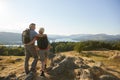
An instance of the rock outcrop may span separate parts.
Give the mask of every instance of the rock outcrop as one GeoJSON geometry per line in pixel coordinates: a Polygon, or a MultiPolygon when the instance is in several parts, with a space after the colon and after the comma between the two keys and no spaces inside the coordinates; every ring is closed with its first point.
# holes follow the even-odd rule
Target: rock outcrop
{"type": "MultiPolygon", "coordinates": [[[[109,73],[102,68],[103,66],[104,68],[104,64],[100,62],[96,62],[92,60],[84,60],[83,58],[79,57],[67,57],[63,55],[59,55],[55,56],[51,56],[53,57],[49,59],[53,60],[51,61],[52,65],[48,66],[47,68],[47,72],[45,72],[46,77],[40,77],[40,74],[36,74],[30,73],[30,74],[26,76],[25,73],[21,73],[21,75],[20,76],[16,76],[14,72],[14,74],[11,74],[5,77],[1,77],[0,80],[120,80],[120,79],[119,79],[115,76],[114,75],[109,73]],[[93,65],[91,66],[90,64],[92,63],[93,65]]],[[[15,61],[19,61],[22,59],[18,59],[15,61]]]]}

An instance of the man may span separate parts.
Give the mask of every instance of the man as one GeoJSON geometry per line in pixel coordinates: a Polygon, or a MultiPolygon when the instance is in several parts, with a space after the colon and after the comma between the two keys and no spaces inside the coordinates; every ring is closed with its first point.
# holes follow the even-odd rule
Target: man
{"type": "MultiPolygon", "coordinates": [[[[25,73],[28,74],[31,72],[36,72],[36,65],[38,60],[37,51],[36,51],[34,43],[29,45],[24,45],[25,49],[25,64],[24,65],[25,69],[25,73]],[[30,71],[29,69],[29,60],[31,56],[35,59],[33,61],[31,67],[30,71]]],[[[30,41],[34,40],[33,39],[37,34],[37,32],[35,30],[35,24],[33,23],[32,22],[29,26],[30,32],[29,33],[30,37],[30,41]]]]}

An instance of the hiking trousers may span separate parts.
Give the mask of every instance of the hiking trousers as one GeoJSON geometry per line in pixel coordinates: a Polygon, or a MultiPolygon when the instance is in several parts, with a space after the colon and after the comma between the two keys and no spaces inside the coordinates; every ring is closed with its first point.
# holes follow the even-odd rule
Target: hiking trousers
{"type": "Polygon", "coordinates": [[[25,47],[25,61],[24,66],[25,72],[27,75],[30,71],[35,72],[36,70],[36,66],[38,59],[37,51],[36,50],[34,45],[27,45],[23,46],[25,47]],[[31,65],[31,69],[29,71],[29,60],[31,56],[34,58],[34,59],[31,65]]]}

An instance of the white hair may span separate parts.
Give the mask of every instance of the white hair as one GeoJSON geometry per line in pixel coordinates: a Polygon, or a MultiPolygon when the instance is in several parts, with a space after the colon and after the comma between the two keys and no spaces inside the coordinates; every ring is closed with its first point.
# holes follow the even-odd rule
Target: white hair
{"type": "Polygon", "coordinates": [[[39,30],[39,33],[44,33],[44,28],[42,26],[39,30]]]}

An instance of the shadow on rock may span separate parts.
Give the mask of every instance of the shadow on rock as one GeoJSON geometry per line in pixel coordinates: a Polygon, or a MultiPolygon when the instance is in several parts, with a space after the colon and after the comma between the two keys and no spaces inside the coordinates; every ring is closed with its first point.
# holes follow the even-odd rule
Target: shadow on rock
{"type": "Polygon", "coordinates": [[[70,80],[70,79],[73,80],[74,80],[75,75],[74,74],[74,69],[79,67],[74,63],[75,59],[74,57],[69,57],[65,58],[59,63],[55,66],[51,67],[53,68],[47,73],[52,76],[52,80],[56,80],[54,79],[61,80],[65,80],[69,79],[70,80]],[[68,79],[65,79],[66,78],[68,79]]]}

